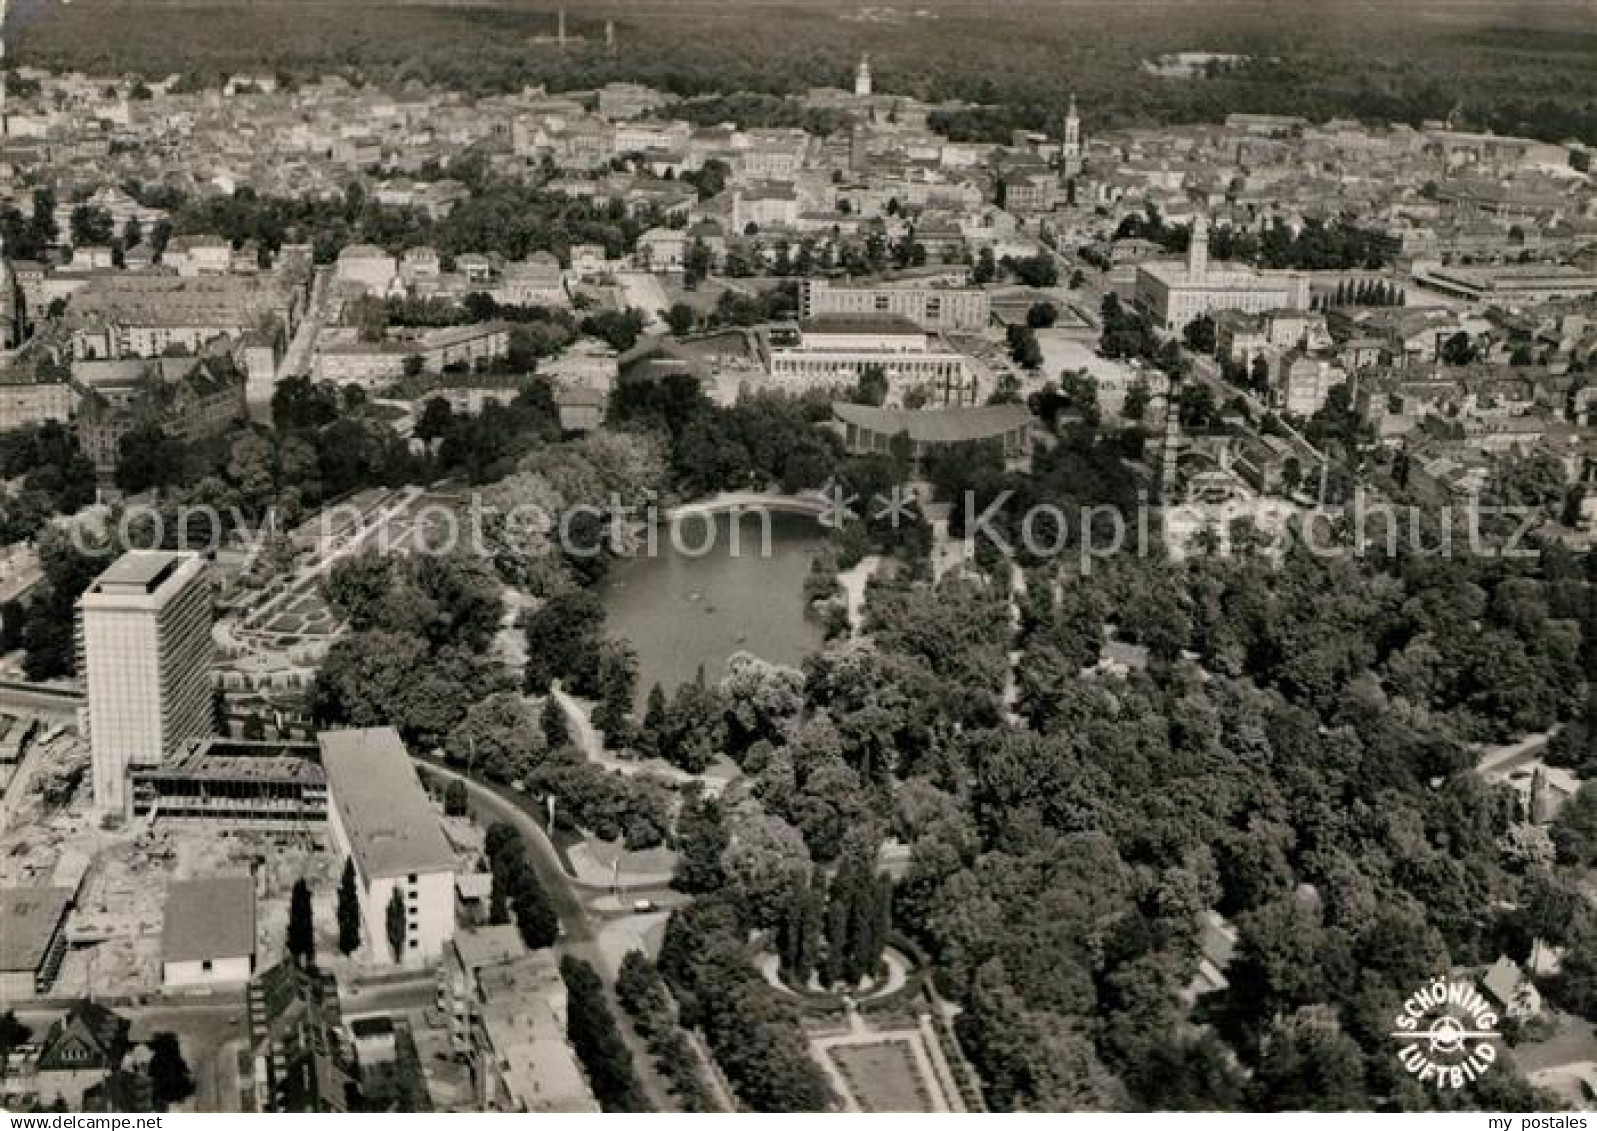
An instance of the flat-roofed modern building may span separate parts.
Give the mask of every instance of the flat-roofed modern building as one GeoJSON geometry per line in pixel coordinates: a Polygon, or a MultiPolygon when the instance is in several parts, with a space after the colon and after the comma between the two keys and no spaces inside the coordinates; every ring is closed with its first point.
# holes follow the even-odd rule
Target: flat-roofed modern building
{"type": "Polygon", "coordinates": [[[255,884],[250,876],[224,876],[173,882],[168,885],[162,932],[162,963],[163,985],[167,988],[222,986],[243,986],[254,975],[255,963],[256,923],[255,884]]]}
{"type": "Polygon", "coordinates": [[[802,389],[854,383],[867,368],[880,367],[896,393],[918,388],[932,405],[975,404],[978,395],[976,374],[961,352],[931,346],[929,335],[910,319],[898,314],[835,314],[814,317],[802,322],[799,345],[771,350],[769,371],[774,380],[802,389]]]}
{"type": "Polygon", "coordinates": [[[74,898],[74,889],[67,887],[0,889],[0,1002],[17,1002],[48,993],[54,981],[66,949],[65,923],[74,898]]]}
{"type": "Polygon", "coordinates": [[[1427,263],[1415,265],[1412,278],[1420,286],[1439,293],[1478,302],[1536,304],[1561,300],[1574,301],[1586,299],[1597,293],[1597,273],[1570,266],[1554,264],[1511,264],[1468,267],[1427,263]]]}
{"type": "Polygon", "coordinates": [[[191,740],[207,736],[212,730],[211,666],[213,657],[211,596],[204,559],[199,554],[130,550],[90,585],[78,602],[80,669],[85,675],[87,725],[91,748],[95,805],[101,811],[124,812],[128,796],[127,781],[130,768],[156,766],[191,740]]]}
{"type": "Polygon", "coordinates": [[[839,285],[824,279],[810,279],[803,287],[801,315],[805,318],[834,314],[870,315],[897,315],[909,319],[924,331],[949,331],[980,332],[988,325],[991,312],[989,295],[980,288],[919,284],[839,285]]]}
{"type": "Polygon", "coordinates": [[[418,967],[437,960],[454,932],[455,856],[397,730],[387,727],[322,732],[318,737],[329,790],[328,822],[332,846],[339,859],[353,859],[362,918],[362,948],[368,959],[418,967]],[[405,910],[405,929],[397,951],[388,940],[388,910],[397,890],[405,910]]]}

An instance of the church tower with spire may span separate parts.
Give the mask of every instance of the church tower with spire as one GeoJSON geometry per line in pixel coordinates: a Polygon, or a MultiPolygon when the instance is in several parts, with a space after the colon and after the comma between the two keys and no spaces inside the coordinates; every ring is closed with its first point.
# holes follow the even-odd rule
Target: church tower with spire
{"type": "Polygon", "coordinates": [[[854,92],[857,97],[870,97],[873,92],[873,86],[868,55],[862,55],[856,71],[854,87],[854,92]]]}
{"type": "Polygon", "coordinates": [[[1082,167],[1082,155],[1080,133],[1080,120],[1075,97],[1072,93],[1064,122],[1063,131],[1062,158],[1065,177],[1070,180],[1079,175],[1082,167]]]}
{"type": "Polygon", "coordinates": [[[1188,253],[1188,283],[1202,283],[1206,277],[1208,258],[1208,222],[1205,214],[1199,213],[1192,222],[1188,253]]]}

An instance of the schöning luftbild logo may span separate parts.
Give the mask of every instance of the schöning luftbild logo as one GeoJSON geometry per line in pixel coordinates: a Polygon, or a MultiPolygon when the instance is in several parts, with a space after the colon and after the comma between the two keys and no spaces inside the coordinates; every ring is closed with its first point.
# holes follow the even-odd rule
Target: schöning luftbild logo
{"type": "Polygon", "coordinates": [[[1480,1078],[1497,1061],[1497,1015],[1493,1006],[1471,982],[1438,979],[1409,996],[1395,1020],[1392,1037],[1402,1042],[1398,1055],[1405,1069],[1420,1081],[1439,1087],[1457,1089],[1480,1078]]]}

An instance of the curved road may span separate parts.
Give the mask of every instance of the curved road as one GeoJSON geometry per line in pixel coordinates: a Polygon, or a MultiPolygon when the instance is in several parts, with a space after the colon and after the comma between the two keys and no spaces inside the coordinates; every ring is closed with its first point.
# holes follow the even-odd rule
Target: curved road
{"type": "Polygon", "coordinates": [[[433,756],[416,755],[415,760],[423,765],[427,773],[465,784],[473,806],[494,821],[504,821],[516,828],[526,842],[529,859],[562,924],[561,948],[600,967],[596,943],[596,933],[586,907],[574,892],[556,851],[538,818],[531,802],[506,788],[490,785],[452,768],[433,756]]]}

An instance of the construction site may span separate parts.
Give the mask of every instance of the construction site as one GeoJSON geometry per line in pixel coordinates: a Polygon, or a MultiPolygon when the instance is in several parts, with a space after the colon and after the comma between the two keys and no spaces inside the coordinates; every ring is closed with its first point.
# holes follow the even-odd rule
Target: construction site
{"type": "MultiPolygon", "coordinates": [[[[89,791],[81,773],[69,796],[59,796],[60,767],[52,764],[34,772],[35,789],[21,800],[6,833],[0,836],[0,890],[67,889],[73,908],[64,921],[65,952],[51,984],[39,994],[57,1000],[90,995],[133,998],[161,991],[161,938],[167,887],[171,881],[221,875],[253,875],[256,881],[258,949],[263,955],[279,951],[286,928],[290,890],[301,876],[328,902],[320,921],[331,925],[337,878],[334,862],[324,848],[324,828],[309,822],[269,830],[160,819],[151,812],[122,827],[96,818],[91,810],[89,791]]],[[[71,736],[79,755],[82,764],[81,742],[71,736]]]]}

